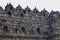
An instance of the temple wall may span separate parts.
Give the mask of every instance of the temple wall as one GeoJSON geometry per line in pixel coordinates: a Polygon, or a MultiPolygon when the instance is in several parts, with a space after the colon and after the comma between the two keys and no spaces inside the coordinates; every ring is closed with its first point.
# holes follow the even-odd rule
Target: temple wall
{"type": "Polygon", "coordinates": [[[60,40],[60,12],[59,11],[52,11],[49,13],[47,10],[44,9],[40,11],[38,11],[38,9],[37,8],[33,9],[33,11],[28,7],[24,9],[19,5],[15,9],[12,4],[8,4],[5,6],[5,9],[3,9],[2,7],[0,7],[0,40],[60,40]],[[28,35],[28,36],[25,36],[25,35],[28,35]],[[33,35],[35,36],[33,37],[33,35]],[[22,36],[21,36],[22,35],[22,36]],[[30,36],[29,36],[30,35],[30,36]],[[36,36],[36,37],[35,37],[36,36]]]}

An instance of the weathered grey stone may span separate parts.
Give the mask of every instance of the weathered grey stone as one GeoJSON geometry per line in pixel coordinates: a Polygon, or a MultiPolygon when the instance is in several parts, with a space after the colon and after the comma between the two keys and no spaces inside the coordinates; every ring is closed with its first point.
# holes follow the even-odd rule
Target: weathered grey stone
{"type": "Polygon", "coordinates": [[[27,5],[27,8],[23,9],[19,4],[15,9],[11,3],[9,4],[7,4],[5,8],[5,9],[4,11],[2,7],[0,7],[0,39],[3,40],[60,40],[59,36],[60,38],[60,12],[58,11],[51,11],[50,14],[47,10],[43,9],[40,13],[37,8],[33,9],[33,12],[27,5]]]}

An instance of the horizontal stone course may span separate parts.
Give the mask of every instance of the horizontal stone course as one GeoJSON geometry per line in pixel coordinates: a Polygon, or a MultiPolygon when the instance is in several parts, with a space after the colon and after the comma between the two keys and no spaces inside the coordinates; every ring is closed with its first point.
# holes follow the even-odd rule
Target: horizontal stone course
{"type": "Polygon", "coordinates": [[[9,5],[8,3],[5,7],[5,9],[3,9],[0,5],[0,40],[60,40],[59,36],[60,38],[60,31],[59,33],[60,27],[60,12],[58,11],[51,11],[50,13],[45,9],[44,9],[40,11],[36,8],[32,10],[28,7],[27,6],[24,10],[19,4],[15,9],[11,3],[9,5]]]}

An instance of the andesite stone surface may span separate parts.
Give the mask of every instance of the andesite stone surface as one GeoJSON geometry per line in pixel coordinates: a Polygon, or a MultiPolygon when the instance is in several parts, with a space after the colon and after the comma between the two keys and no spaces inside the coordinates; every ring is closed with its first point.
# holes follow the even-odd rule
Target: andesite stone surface
{"type": "Polygon", "coordinates": [[[34,8],[33,11],[27,6],[24,10],[19,4],[15,9],[11,3],[9,5],[8,3],[5,7],[5,9],[3,9],[0,5],[0,40],[3,40],[1,39],[6,40],[60,40],[60,12],[58,11],[51,11],[50,14],[47,10],[43,9],[42,11],[38,11],[38,10],[35,6],[35,10],[34,8]]]}

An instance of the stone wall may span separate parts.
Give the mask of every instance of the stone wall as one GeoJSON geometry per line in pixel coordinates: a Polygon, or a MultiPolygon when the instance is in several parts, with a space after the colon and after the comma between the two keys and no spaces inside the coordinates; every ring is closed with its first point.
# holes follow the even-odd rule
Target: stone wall
{"type": "Polygon", "coordinates": [[[47,10],[44,9],[40,11],[38,11],[38,9],[36,8],[32,10],[28,6],[24,9],[19,5],[15,9],[11,3],[10,4],[8,4],[5,6],[5,9],[2,8],[2,7],[0,7],[0,38],[1,40],[60,40],[59,37],[60,37],[60,12],[59,11],[52,11],[50,13],[47,10]],[[26,36],[26,35],[28,35],[26,36]],[[1,35],[2,35],[2,36],[1,35]],[[11,36],[10,36],[11,35],[11,36]],[[27,38],[26,38],[27,37],[27,38]]]}

